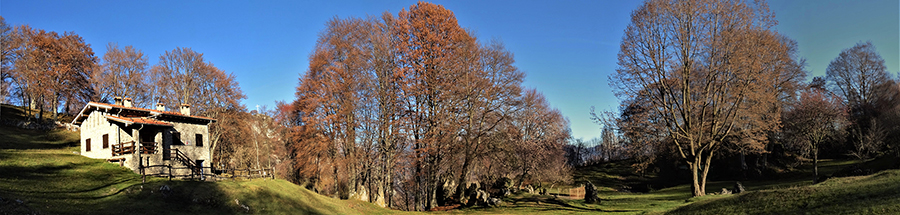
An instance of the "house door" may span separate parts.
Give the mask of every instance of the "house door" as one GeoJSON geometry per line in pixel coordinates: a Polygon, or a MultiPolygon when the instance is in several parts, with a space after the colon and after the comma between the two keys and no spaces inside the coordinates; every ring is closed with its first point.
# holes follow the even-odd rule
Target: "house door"
{"type": "Polygon", "coordinates": [[[201,180],[205,180],[205,177],[203,168],[203,164],[204,160],[196,160],[196,164],[199,171],[198,171],[201,180]]]}
{"type": "Polygon", "coordinates": [[[166,132],[162,132],[163,135],[161,143],[162,149],[163,160],[170,160],[171,158],[171,153],[170,151],[171,145],[170,141],[166,141],[166,135],[171,135],[166,132]]]}
{"type": "Polygon", "coordinates": [[[155,142],[156,135],[158,132],[154,130],[146,128],[140,131],[141,142],[155,142]]]}

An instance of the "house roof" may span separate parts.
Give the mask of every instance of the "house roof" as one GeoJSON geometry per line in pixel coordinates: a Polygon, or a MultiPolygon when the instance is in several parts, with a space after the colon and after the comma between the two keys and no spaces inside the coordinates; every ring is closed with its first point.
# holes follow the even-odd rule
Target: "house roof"
{"type": "Polygon", "coordinates": [[[89,102],[75,118],[72,123],[77,125],[81,125],[83,121],[87,119],[91,112],[96,111],[102,111],[116,115],[120,119],[133,119],[134,123],[143,124],[151,124],[153,123],[145,120],[152,120],[158,122],[166,121],[175,122],[185,122],[199,124],[206,124],[217,121],[214,118],[191,115],[186,115],[176,112],[155,110],[135,107],[126,107],[121,105],[93,102],[89,102]],[[139,123],[141,122],[148,122],[146,123],[139,123]]]}
{"type": "Polygon", "coordinates": [[[132,124],[138,124],[151,125],[171,127],[173,126],[172,124],[152,119],[145,118],[139,117],[133,117],[129,118],[125,117],[119,117],[110,115],[106,115],[105,118],[112,121],[120,122],[126,124],[126,126],[130,126],[132,124]]]}

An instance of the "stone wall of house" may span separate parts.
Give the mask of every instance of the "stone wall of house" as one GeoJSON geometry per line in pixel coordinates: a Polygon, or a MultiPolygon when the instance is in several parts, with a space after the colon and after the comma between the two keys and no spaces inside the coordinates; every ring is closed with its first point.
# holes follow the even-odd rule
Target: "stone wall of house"
{"type": "MultiPolygon", "coordinates": [[[[173,128],[168,128],[161,130],[159,140],[164,144],[160,146],[159,154],[145,159],[145,164],[149,161],[149,166],[160,165],[168,165],[174,167],[172,173],[178,175],[188,175],[191,173],[189,169],[182,169],[187,166],[174,159],[175,155],[171,155],[172,159],[164,160],[163,155],[165,149],[176,149],[182,152],[196,164],[197,160],[202,160],[203,167],[209,167],[210,157],[210,150],[208,125],[202,125],[187,123],[167,122],[173,124],[173,128]],[[202,135],[202,144],[200,147],[196,142],[197,134],[202,135]]],[[[169,169],[161,167],[154,167],[146,170],[145,174],[168,174],[169,169]]],[[[210,169],[204,169],[205,172],[210,169]]]]}
{"type": "Polygon", "coordinates": [[[209,140],[210,138],[208,130],[208,125],[202,125],[186,123],[181,123],[173,122],[174,129],[177,130],[184,145],[172,145],[172,147],[183,152],[189,157],[191,157],[194,161],[199,160],[203,160],[203,166],[209,166],[210,159],[210,147],[209,140]],[[196,142],[198,135],[201,136],[202,144],[196,142]]]}
{"type": "MultiPolygon", "coordinates": [[[[154,135],[154,140],[157,144],[157,151],[153,154],[140,154],[135,153],[116,156],[112,156],[112,145],[124,142],[134,141],[135,125],[122,129],[119,124],[110,122],[104,116],[109,114],[102,111],[93,111],[81,126],[81,154],[87,157],[101,159],[126,158],[122,165],[139,173],[139,160],[143,161],[143,165],[147,166],[160,165],[169,165],[175,167],[171,173],[178,175],[190,175],[190,169],[178,169],[186,167],[180,162],[174,159],[164,160],[163,155],[165,149],[169,148],[181,151],[190,158],[196,164],[197,160],[201,160],[204,167],[210,167],[210,147],[208,125],[202,125],[187,123],[170,122],[174,127],[142,127],[144,132],[137,135],[154,135]],[[103,148],[103,134],[109,134],[109,147],[103,148]],[[196,144],[197,134],[202,135],[202,147],[196,144]],[[87,139],[91,140],[91,150],[87,151],[87,139]],[[177,135],[181,141],[177,144],[174,137],[177,135]]],[[[144,170],[146,174],[169,174],[168,168],[157,167],[144,170]]]]}
{"type": "Polygon", "coordinates": [[[81,154],[90,158],[107,159],[113,158],[126,157],[126,164],[132,162],[128,155],[112,157],[112,146],[121,142],[133,141],[134,139],[130,130],[121,130],[118,125],[108,121],[104,116],[109,114],[101,111],[93,111],[86,120],[82,123],[80,131],[81,147],[81,154]],[[104,148],[103,145],[103,135],[108,135],[108,147],[104,148]],[[90,151],[87,150],[87,140],[91,139],[90,151]]]}

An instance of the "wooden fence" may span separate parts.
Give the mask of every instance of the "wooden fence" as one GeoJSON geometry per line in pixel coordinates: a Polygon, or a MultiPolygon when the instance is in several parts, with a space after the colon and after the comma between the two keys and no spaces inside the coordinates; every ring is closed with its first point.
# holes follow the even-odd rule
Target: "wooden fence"
{"type": "Polygon", "coordinates": [[[579,186],[581,187],[572,188],[568,189],[569,197],[573,199],[583,199],[585,195],[585,187],[583,186],[579,186]]]}
{"type": "Polygon", "coordinates": [[[199,171],[191,171],[192,167],[187,167],[167,165],[152,165],[142,167],[141,173],[145,175],[161,177],[166,177],[170,180],[174,178],[182,178],[194,180],[234,180],[238,179],[240,180],[260,178],[275,178],[274,172],[272,168],[254,169],[214,169],[211,167],[198,167],[199,171]],[[188,174],[177,174],[180,172],[191,172],[188,174]],[[146,171],[148,170],[157,170],[155,171],[146,171]],[[181,170],[188,170],[186,171],[179,171],[181,170]],[[152,173],[145,173],[147,172],[154,172],[152,173]]]}

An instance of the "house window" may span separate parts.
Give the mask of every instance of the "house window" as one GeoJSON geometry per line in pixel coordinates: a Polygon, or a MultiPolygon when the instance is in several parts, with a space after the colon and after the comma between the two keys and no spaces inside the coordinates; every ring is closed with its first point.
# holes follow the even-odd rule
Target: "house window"
{"type": "Polygon", "coordinates": [[[91,151],[91,139],[89,138],[85,140],[85,146],[86,150],[84,151],[91,151]]]}
{"type": "Polygon", "coordinates": [[[196,146],[201,146],[202,148],[203,144],[203,135],[201,134],[197,134],[195,135],[196,137],[196,146]]]}
{"type": "Polygon", "coordinates": [[[171,134],[172,141],[172,145],[187,145],[181,140],[181,136],[180,132],[176,131],[172,131],[171,134]]]}
{"type": "Polygon", "coordinates": [[[103,140],[103,149],[109,148],[109,136],[108,134],[104,134],[103,137],[102,142],[103,140]]]}

